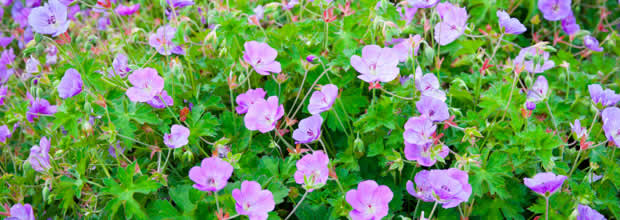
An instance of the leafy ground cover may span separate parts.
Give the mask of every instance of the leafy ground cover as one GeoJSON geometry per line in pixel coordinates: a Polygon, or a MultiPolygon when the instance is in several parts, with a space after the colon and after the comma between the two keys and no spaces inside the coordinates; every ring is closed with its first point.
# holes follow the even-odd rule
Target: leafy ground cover
{"type": "Polygon", "coordinates": [[[182,0],[3,0],[1,9],[0,104],[0,215],[10,219],[410,219],[616,219],[620,217],[620,153],[615,153],[620,145],[620,76],[619,57],[620,2],[597,0],[408,0],[399,2],[383,0],[212,0],[204,1],[182,0]]]}

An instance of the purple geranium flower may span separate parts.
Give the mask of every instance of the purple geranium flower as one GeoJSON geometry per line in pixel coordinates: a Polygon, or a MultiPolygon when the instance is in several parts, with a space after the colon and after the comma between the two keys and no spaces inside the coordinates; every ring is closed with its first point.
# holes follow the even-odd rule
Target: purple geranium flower
{"type": "Polygon", "coordinates": [[[235,208],[238,214],[242,215],[246,215],[251,220],[266,220],[269,212],[273,211],[275,207],[275,203],[273,198],[273,194],[268,190],[262,190],[261,186],[258,182],[252,181],[243,181],[240,189],[234,189],[232,192],[232,196],[235,201],[235,208]]]}
{"type": "Polygon", "coordinates": [[[540,75],[534,83],[532,87],[530,89],[527,94],[527,101],[530,102],[537,103],[542,101],[547,97],[548,93],[548,82],[544,76],[540,75]]]}
{"type": "Polygon", "coordinates": [[[184,49],[180,46],[175,44],[172,40],[176,33],[177,29],[169,25],[165,25],[157,29],[156,33],[151,34],[149,38],[149,45],[154,48],[162,55],[167,56],[173,54],[184,55],[185,53],[184,49]]]}
{"type": "Polygon", "coordinates": [[[108,149],[109,155],[114,158],[117,158],[117,155],[122,155],[125,149],[125,148],[120,145],[120,141],[115,145],[110,145],[108,149]]]}
{"type": "Polygon", "coordinates": [[[567,33],[565,34],[572,35],[576,33],[580,30],[580,26],[576,23],[576,19],[571,10],[571,13],[563,19],[562,19],[561,23],[563,31],[567,33]]]}
{"type": "Polygon", "coordinates": [[[30,100],[30,105],[26,114],[27,120],[32,123],[32,121],[33,123],[35,118],[37,118],[41,115],[45,115],[50,116],[56,113],[57,111],[57,106],[55,105],[50,105],[50,104],[47,100],[40,98],[34,98],[29,94],[28,93],[29,102],[30,100]]]}
{"type": "Polygon", "coordinates": [[[416,107],[419,112],[423,115],[436,122],[440,122],[448,119],[449,117],[448,107],[446,103],[436,98],[429,96],[422,96],[420,100],[416,103],[416,107]]]}
{"type": "Polygon", "coordinates": [[[444,145],[437,145],[435,146],[431,143],[423,145],[416,144],[412,144],[405,142],[405,149],[404,147],[405,158],[408,160],[415,161],[422,166],[429,167],[435,164],[438,158],[445,158],[449,153],[449,148],[444,145]],[[433,153],[434,150],[438,153],[433,153]]]}
{"type": "Polygon", "coordinates": [[[12,132],[9,129],[7,125],[3,125],[1,126],[0,127],[0,142],[5,143],[6,140],[12,136],[12,132]]]}
{"type": "Polygon", "coordinates": [[[147,104],[151,105],[153,108],[157,108],[161,109],[166,107],[167,106],[173,106],[174,102],[172,97],[168,95],[167,91],[163,90],[161,93],[153,97],[151,100],[147,101],[147,104]]]}
{"type": "Polygon", "coordinates": [[[563,183],[568,177],[561,175],[556,175],[550,172],[546,172],[544,173],[540,173],[536,174],[533,178],[524,178],[524,184],[529,188],[535,192],[541,195],[546,197],[553,194],[560,189],[563,183]]]}
{"type": "Polygon", "coordinates": [[[346,193],[346,201],[354,208],[348,215],[354,220],[377,219],[381,219],[387,215],[389,210],[389,204],[393,197],[393,193],[390,188],[384,185],[379,185],[373,180],[366,180],[358,184],[358,188],[350,190],[346,193]]]}
{"type": "Polygon", "coordinates": [[[620,95],[616,94],[613,90],[609,89],[607,89],[603,90],[600,84],[592,84],[588,86],[588,88],[592,102],[596,105],[601,105],[602,107],[613,106],[617,104],[620,100],[620,95]]]}
{"type": "Polygon", "coordinates": [[[14,63],[16,56],[15,56],[13,48],[8,49],[4,50],[0,56],[0,65],[3,66],[11,65],[14,63]]]}
{"type": "Polygon", "coordinates": [[[50,45],[45,49],[46,55],[46,65],[52,65],[57,63],[57,58],[58,58],[57,54],[58,50],[55,45],[50,45]]]}
{"type": "Polygon", "coordinates": [[[9,36],[10,37],[5,37],[1,35],[0,36],[0,46],[5,47],[11,43],[14,39],[13,37],[9,36]]]}
{"type": "Polygon", "coordinates": [[[425,145],[429,144],[433,142],[432,137],[436,130],[436,125],[434,125],[432,121],[428,118],[423,116],[416,117],[410,117],[404,126],[404,130],[403,137],[406,143],[413,144],[421,145],[425,145]]]}
{"type": "Polygon", "coordinates": [[[32,206],[29,204],[25,204],[23,205],[20,203],[16,204],[14,204],[10,209],[9,214],[10,212],[10,216],[8,216],[7,220],[35,220],[35,217],[32,206]]]}
{"type": "Polygon", "coordinates": [[[294,175],[295,182],[298,184],[302,184],[303,188],[310,192],[323,186],[328,180],[329,168],[328,169],[329,160],[328,156],[324,152],[319,150],[320,151],[315,151],[311,154],[308,154],[301,158],[296,164],[297,170],[294,175]]]}
{"type": "Polygon", "coordinates": [[[283,105],[279,104],[278,97],[274,96],[270,96],[267,100],[262,99],[255,101],[255,103],[249,107],[248,111],[244,118],[244,122],[247,129],[253,131],[258,130],[262,133],[266,133],[274,129],[276,125],[278,120],[284,115],[284,110],[283,105]]]}
{"type": "Polygon", "coordinates": [[[302,119],[299,123],[298,129],[294,130],[292,136],[296,144],[301,144],[310,143],[317,140],[321,134],[321,127],[323,120],[320,115],[314,115],[304,119],[302,119]]]}
{"type": "Polygon", "coordinates": [[[423,40],[420,35],[415,35],[408,38],[396,38],[394,39],[389,43],[394,44],[393,50],[397,54],[399,58],[398,58],[400,62],[406,62],[408,58],[413,56],[417,56],[420,44],[423,40]]]}
{"type": "Polygon", "coordinates": [[[15,72],[14,69],[10,68],[5,67],[7,66],[1,65],[0,66],[0,84],[2,84],[6,83],[9,79],[14,73],[15,72]]]}
{"type": "Polygon", "coordinates": [[[422,96],[428,96],[444,101],[446,100],[446,94],[441,89],[439,82],[437,78],[434,74],[428,73],[422,76],[422,71],[419,66],[416,68],[415,83],[417,90],[421,92],[422,96]]]}
{"type": "Polygon", "coordinates": [[[418,8],[430,8],[436,5],[439,1],[440,0],[407,0],[407,2],[411,7],[418,8]]]}
{"type": "Polygon", "coordinates": [[[605,132],[605,135],[609,141],[615,143],[616,147],[620,147],[620,108],[614,107],[609,107],[604,110],[603,110],[602,114],[603,128],[605,132]]]}
{"type": "Polygon", "coordinates": [[[164,82],[163,78],[159,76],[157,70],[148,67],[146,68],[138,69],[128,76],[129,80],[133,86],[126,90],[126,94],[132,102],[146,102],[150,100],[155,96],[161,93],[164,86],[164,82]]]}
{"type": "Polygon", "coordinates": [[[184,146],[188,144],[188,138],[190,135],[190,130],[184,126],[175,124],[171,128],[171,132],[169,133],[164,134],[163,139],[165,144],[169,147],[174,149],[175,148],[179,148],[184,146]]]}
{"type": "Polygon", "coordinates": [[[100,30],[106,30],[107,28],[111,23],[110,18],[107,16],[101,16],[103,17],[99,17],[97,21],[97,29],[100,30]]]}
{"type": "Polygon", "coordinates": [[[27,74],[38,73],[39,71],[40,63],[36,58],[32,57],[30,57],[26,62],[26,66],[25,71],[27,74]]]}
{"type": "Polygon", "coordinates": [[[571,7],[571,0],[538,0],[538,6],[539,10],[543,13],[543,17],[547,20],[552,21],[557,21],[562,19],[568,16],[572,12],[571,7]]]}
{"type": "Polygon", "coordinates": [[[112,66],[112,67],[108,72],[110,77],[111,76],[118,75],[121,77],[125,77],[132,69],[129,67],[128,62],[128,57],[124,54],[121,53],[117,54],[113,61],[112,66]]]}
{"type": "Polygon", "coordinates": [[[289,1],[284,1],[287,3],[282,5],[283,9],[284,10],[288,10],[292,9],[295,5],[299,4],[299,0],[287,0],[289,1]]]}
{"type": "Polygon", "coordinates": [[[238,114],[244,114],[248,112],[249,107],[259,100],[264,100],[266,93],[262,88],[259,88],[255,89],[250,89],[245,93],[241,94],[236,97],[236,102],[238,105],[235,109],[238,114]]]}
{"type": "Polygon", "coordinates": [[[16,1],[11,9],[11,15],[14,21],[20,25],[20,27],[24,28],[28,25],[28,21],[29,15],[31,12],[32,8],[28,7],[25,7],[22,2],[23,1],[16,1]]]}
{"type": "Polygon", "coordinates": [[[320,91],[314,91],[309,101],[308,108],[309,113],[313,114],[313,115],[321,113],[330,110],[333,104],[338,96],[339,91],[336,85],[328,84],[321,87],[320,91]]]}
{"type": "Polygon", "coordinates": [[[167,4],[174,8],[183,8],[189,6],[194,5],[194,1],[192,0],[166,0],[167,4]]]}
{"type": "Polygon", "coordinates": [[[281,73],[281,64],[275,60],[277,56],[277,51],[269,46],[267,43],[262,43],[254,41],[249,42],[245,42],[244,46],[245,50],[243,55],[244,61],[251,65],[258,74],[263,75],[268,75],[272,73],[281,73]]]}
{"type": "Polygon", "coordinates": [[[126,16],[131,15],[137,12],[140,8],[140,4],[134,4],[129,6],[123,5],[119,5],[115,10],[116,13],[122,16],[126,16]]]}
{"type": "Polygon", "coordinates": [[[423,170],[417,173],[415,177],[415,189],[412,181],[407,181],[406,188],[408,193],[417,198],[427,202],[435,201],[441,204],[443,208],[450,208],[458,206],[461,202],[467,202],[472,192],[472,188],[468,181],[468,176],[467,172],[454,168],[450,168],[445,170],[430,170],[432,171],[423,170]]]}
{"type": "Polygon", "coordinates": [[[499,25],[503,28],[505,33],[510,34],[515,34],[517,35],[522,33],[526,31],[528,29],[516,18],[511,18],[508,13],[502,10],[499,10],[495,13],[498,17],[499,21],[499,25]]]}
{"type": "Polygon", "coordinates": [[[581,126],[580,120],[577,119],[573,122],[575,123],[569,123],[572,131],[575,136],[577,139],[581,138],[587,134],[587,130],[586,128],[581,126]]]}
{"type": "Polygon", "coordinates": [[[577,216],[576,220],[606,220],[606,218],[601,214],[595,210],[588,206],[579,204],[577,210],[578,213],[577,216]]]}
{"type": "Polygon", "coordinates": [[[191,168],[189,172],[189,178],[196,183],[192,186],[195,188],[202,191],[209,191],[216,192],[222,189],[226,186],[228,180],[231,176],[233,172],[233,166],[218,157],[209,157],[211,158],[206,158],[201,162],[201,166],[196,166],[191,168]]]}
{"type": "Polygon", "coordinates": [[[43,6],[32,9],[32,10],[28,17],[28,22],[32,27],[35,32],[42,34],[48,34],[53,36],[57,36],[66,32],[69,26],[70,22],[67,18],[67,6],[61,3],[57,0],[50,0],[43,6]]]}
{"type": "Polygon", "coordinates": [[[389,82],[395,79],[398,75],[400,70],[398,67],[399,57],[395,50],[391,48],[382,48],[376,45],[367,45],[362,50],[362,57],[355,55],[351,56],[350,62],[351,64],[357,72],[362,73],[357,77],[365,82],[372,83],[377,81],[384,82],[389,82]]]}
{"type": "Polygon", "coordinates": [[[65,73],[60,82],[60,83],[57,88],[58,93],[60,98],[66,99],[74,96],[78,94],[82,91],[83,82],[80,73],[76,70],[72,68],[69,68],[65,73]]]}
{"type": "Polygon", "coordinates": [[[599,44],[598,40],[597,39],[593,37],[588,35],[589,36],[585,36],[583,40],[584,41],[584,45],[589,49],[593,51],[602,52],[603,50],[603,49],[599,44]]]}
{"type": "Polygon", "coordinates": [[[50,162],[49,151],[51,146],[50,142],[46,137],[42,137],[38,145],[33,146],[30,150],[30,154],[27,160],[31,165],[33,169],[39,172],[43,172],[51,168],[50,162]]]}
{"type": "Polygon", "coordinates": [[[436,24],[434,30],[435,34],[434,37],[437,42],[441,45],[446,45],[454,41],[464,33],[465,28],[467,24],[468,14],[465,8],[456,6],[448,2],[447,2],[437,4],[437,11],[441,17],[442,21],[436,24]]]}
{"type": "Polygon", "coordinates": [[[549,59],[550,54],[535,45],[525,48],[521,49],[518,55],[514,60],[514,64],[520,66],[518,67],[524,66],[527,71],[531,73],[541,73],[549,69],[554,67],[555,65],[554,61],[550,60],[549,59]],[[540,56],[540,63],[534,64],[535,59],[529,60],[525,60],[528,55],[533,57],[536,56],[540,56]]]}
{"type": "Polygon", "coordinates": [[[410,23],[413,19],[414,18],[418,8],[414,7],[408,7],[404,6],[406,7],[399,7],[396,9],[401,17],[402,20],[406,21],[406,25],[409,25],[410,23]]]}
{"type": "Polygon", "coordinates": [[[7,95],[8,91],[8,87],[5,85],[1,85],[0,88],[0,106],[4,105],[5,103],[5,98],[7,95]]]}

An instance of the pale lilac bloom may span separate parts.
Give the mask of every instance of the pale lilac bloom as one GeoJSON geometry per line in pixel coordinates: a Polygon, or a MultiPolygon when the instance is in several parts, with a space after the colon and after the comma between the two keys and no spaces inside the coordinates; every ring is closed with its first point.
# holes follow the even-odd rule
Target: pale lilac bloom
{"type": "Polygon", "coordinates": [[[263,6],[262,5],[258,5],[257,7],[253,9],[254,15],[249,16],[248,18],[248,22],[253,25],[254,25],[253,20],[252,22],[251,17],[255,17],[258,22],[264,18],[264,11],[265,11],[263,6]]]}
{"type": "Polygon", "coordinates": [[[366,180],[358,184],[358,188],[350,190],[346,193],[346,201],[354,208],[348,215],[354,220],[381,219],[387,215],[389,211],[389,204],[393,197],[393,193],[390,188],[384,185],[379,185],[373,180],[366,180]]]}
{"type": "Polygon", "coordinates": [[[1,55],[0,58],[0,65],[3,66],[11,65],[13,64],[16,57],[14,53],[14,52],[13,48],[9,48],[11,49],[4,50],[1,55]]]}
{"type": "Polygon", "coordinates": [[[232,196],[235,201],[235,208],[238,214],[248,216],[249,220],[266,220],[268,217],[268,213],[274,210],[275,204],[271,191],[267,190],[263,190],[258,182],[252,181],[243,181],[240,189],[234,189],[232,192],[232,196]]]}
{"type": "Polygon", "coordinates": [[[10,68],[8,68],[4,65],[0,65],[0,84],[3,84],[7,82],[8,80],[14,73],[15,72],[14,69],[10,68]]]}
{"type": "Polygon", "coordinates": [[[571,13],[561,21],[561,25],[564,32],[569,35],[572,35],[580,31],[580,26],[576,23],[576,19],[571,10],[571,13]]]}
{"type": "Polygon", "coordinates": [[[272,96],[265,100],[261,99],[256,101],[253,105],[250,106],[247,113],[244,118],[244,123],[247,129],[252,131],[257,130],[262,133],[266,133],[274,129],[276,125],[278,120],[284,115],[284,110],[283,105],[279,104],[278,97],[272,96]]]}
{"type": "Polygon", "coordinates": [[[32,123],[32,121],[33,123],[35,118],[39,118],[40,115],[45,115],[50,116],[56,113],[57,111],[57,106],[55,105],[50,105],[50,104],[47,100],[40,98],[34,98],[28,94],[30,103],[30,105],[26,114],[27,120],[32,123]]]}
{"type": "Polygon", "coordinates": [[[404,6],[406,7],[399,7],[396,9],[401,17],[402,20],[406,21],[406,25],[409,25],[410,23],[413,19],[414,18],[418,8],[414,7],[408,7],[404,6]]]}
{"type": "Polygon", "coordinates": [[[66,99],[74,96],[78,94],[82,91],[83,83],[80,73],[76,70],[72,68],[69,68],[65,73],[60,82],[60,83],[57,88],[58,93],[60,98],[66,99]]]}
{"type": "Polygon", "coordinates": [[[183,8],[189,6],[194,5],[194,1],[192,0],[166,0],[167,3],[174,8],[183,8]]]}
{"type": "Polygon", "coordinates": [[[167,91],[163,90],[161,90],[163,91],[159,94],[153,97],[151,100],[147,101],[147,104],[151,105],[152,107],[162,109],[166,107],[167,106],[173,106],[174,102],[172,97],[168,95],[167,91]]]}
{"type": "Polygon", "coordinates": [[[552,21],[557,21],[562,19],[568,16],[572,12],[571,7],[571,0],[538,0],[538,6],[539,10],[543,13],[543,17],[547,20],[552,21]]]}
{"type": "Polygon", "coordinates": [[[322,117],[319,115],[314,115],[304,119],[302,119],[299,123],[298,129],[294,130],[292,136],[296,144],[303,144],[310,143],[317,140],[321,134],[321,128],[323,121],[322,117]]]}
{"type": "Polygon", "coordinates": [[[382,48],[376,45],[367,45],[362,50],[362,57],[355,55],[352,56],[350,62],[354,69],[361,74],[357,77],[365,82],[372,83],[377,81],[384,82],[389,82],[395,79],[398,75],[400,70],[398,67],[399,57],[395,50],[391,48],[382,48]]]}
{"type": "Polygon", "coordinates": [[[430,8],[435,6],[440,0],[407,0],[408,5],[415,8],[430,8]]]}
{"type": "Polygon", "coordinates": [[[420,44],[423,40],[420,35],[414,35],[414,36],[407,38],[397,38],[393,39],[390,43],[395,44],[393,48],[395,53],[400,57],[398,58],[400,62],[406,62],[408,58],[413,56],[417,56],[420,44]]]}
{"type": "Polygon", "coordinates": [[[33,146],[30,150],[30,154],[27,160],[29,164],[31,164],[32,168],[37,171],[39,172],[43,172],[51,168],[50,161],[49,153],[50,147],[51,146],[50,142],[46,137],[42,137],[38,145],[33,146]]]}
{"type": "Polygon", "coordinates": [[[527,101],[530,102],[537,103],[542,101],[547,97],[548,93],[548,82],[544,76],[540,75],[534,83],[532,87],[528,90],[527,97],[527,101]]]}
{"type": "Polygon", "coordinates": [[[226,186],[228,180],[231,176],[233,172],[233,166],[218,157],[212,157],[203,159],[200,166],[196,166],[191,168],[189,172],[189,178],[195,183],[193,187],[201,191],[207,191],[216,192],[222,189],[226,186]]]}
{"type": "Polygon", "coordinates": [[[448,2],[443,3],[439,3],[437,6],[437,11],[441,17],[442,21],[436,24],[434,30],[434,38],[438,43],[440,45],[446,45],[454,41],[461,36],[464,32],[465,28],[467,24],[468,14],[465,8],[456,6],[448,2]]]}
{"type": "Polygon", "coordinates": [[[282,6],[283,8],[283,10],[288,10],[292,9],[295,5],[299,4],[299,0],[288,0],[288,2],[282,6]]]}
{"type": "Polygon", "coordinates": [[[438,158],[445,158],[449,153],[449,148],[442,144],[436,146],[431,143],[422,145],[416,144],[411,144],[405,141],[405,146],[404,151],[406,160],[415,161],[422,166],[429,167],[435,164],[438,158]]]}
{"type": "Polygon", "coordinates": [[[550,55],[549,52],[544,51],[540,48],[539,48],[534,45],[526,48],[522,48],[518,55],[514,60],[514,64],[520,67],[524,66],[527,71],[531,73],[541,73],[549,69],[554,67],[555,65],[554,61],[548,59],[550,55]],[[534,66],[534,60],[526,60],[526,55],[537,56],[541,56],[542,63],[538,63],[534,66]]]}
{"type": "Polygon", "coordinates": [[[435,201],[442,205],[443,208],[452,208],[457,206],[463,202],[467,202],[472,192],[472,188],[468,181],[468,176],[467,172],[454,168],[450,168],[445,170],[423,170],[417,173],[415,177],[415,189],[412,181],[408,181],[406,185],[407,192],[413,196],[426,202],[431,202],[435,201]]]}
{"type": "Polygon", "coordinates": [[[563,183],[568,177],[561,175],[556,175],[551,172],[546,172],[544,173],[537,173],[534,177],[530,178],[524,178],[524,184],[529,188],[535,192],[545,197],[553,194],[560,189],[563,183]]]}
{"type": "Polygon", "coordinates": [[[176,124],[171,126],[171,132],[163,135],[163,139],[165,144],[169,147],[174,149],[182,147],[188,144],[188,138],[190,135],[190,130],[182,125],[178,125],[176,124]]]}
{"type": "Polygon", "coordinates": [[[420,67],[418,66],[416,69],[415,85],[417,90],[421,92],[422,96],[428,96],[444,101],[446,100],[446,94],[442,91],[438,80],[436,76],[432,73],[428,73],[422,76],[422,72],[420,67]]]}
{"type": "Polygon", "coordinates": [[[309,113],[314,114],[312,115],[318,114],[330,110],[333,104],[338,96],[339,91],[336,85],[330,84],[326,84],[328,85],[321,86],[321,91],[314,91],[309,101],[308,109],[309,113]]]}
{"type": "Polygon", "coordinates": [[[9,139],[12,135],[12,133],[9,129],[7,125],[4,125],[0,126],[0,142],[5,143],[5,141],[9,139]]]}
{"type": "Polygon", "coordinates": [[[7,95],[8,91],[8,87],[5,85],[1,85],[0,88],[0,106],[4,105],[5,103],[5,99],[7,95]]]}
{"type": "Polygon", "coordinates": [[[32,206],[29,204],[25,204],[23,205],[20,203],[16,204],[15,204],[9,209],[10,216],[7,217],[6,220],[35,220],[35,217],[32,206]]]}
{"type": "Polygon", "coordinates": [[[418,102],[416,102],[416,107],[418,111],[421,114],[436,122],[440,122],[448,119],[450,115],[449,116],[448,108],[447,104],[439,99],[429,96],[422,96],[418,102]]]}
{"type": "Polygon", "coordinates": [[[119,142],[115,145],[110,145],[108,149],[109,155],[114,158],[117,158],[117,155],[123,154],[125,150],[125,148],[120,145],[120,142],[119,142]]]}
{"type": "Polygon", "coordinates": [[[140,4],[134,4],[129,6],[123,5],[119,5],[115,10],[116,13],[122,16],[126,16],[131,15],[137,12],[140,8],[140,4]]]}
{"type": "Polygon", "coordinates": [[[262,43],[254,41],[249,42],[245,42],[244,46],[245,50],[243,55],[244,61],[251,65],[258,74],[263,75],[269,75],[272,73],[281,73],[281,64],[275,60],[277,56],[277,51],[269,46],[267,43],[262,43]]]}
{"type": "Polygon", "coordinates": [[[432,136],[436,130],[436,126],[429,118],[422,116],[418,116],[409,118],[404,126],[404,130],[403,137],[406,143],[413,144],[422,145],[433,144],[432,136]]]}
{"type": "Polygon", "coordinates": [[[603,128],[605,132],[605,135],[609,141],[613,143],[618,147],[620,148],[620,108],[614,107],[609,107],[604,110],[603,110],[602,114],[603,128]]]}
{"type": "Polygon", "coordinates": [[[24,33],[21,35],[14,35],[18,40],[18,47],[21,49],[23,49],[27,43],[28,43],[34,39],[34,34],[32,30],[32,27],[28,26],[24,29],[24,33]]]}
{"type": "Polygon", "coordinates": [[[259,88],[255,89],[250,89],[245,93],[241,94],[236,97],[236,102],[238,105],[235,109],[238,114],[244,114],[248,112],[249,107],[259,100],[264,100],[266,93],[262,88],[259,88]]]}
{"type": "Polygon", "coordinates": [[[620,100],[620,95],[615,93],[612,89],[607,89],[603,90],[600,84],[592,84],[587,86],[591,97],[592,102],[596,105],[600,105],[599,104],[603,107],[612,106],[616,105],[620,100]]]}
{"type": "Polygon", "coordinates": [[[36,73],[40,72],[39,71],[40,66],[40,62],[35,58],[31,57],[26,61],[26,65],[25,72],[29,74],[36,73]]]}
{"type": "Polygon", "coordinates": [[[67,10],[67,6],[61,3],[57,0],[50,0],[43,6],[32,9],[32,10],[28,17],[28,22],[32,27],[35,32],[42,34],[47,34],[51,35],[55,37],[66,32],[69,26],[70,22],[68,19],[67,10]]]}
{"type": "Polygon", "coordinates": [[[52,65],[57,63],[57,58],[58,58],[57,54],[58,50],[55,45],[50,45],[49,47],[45,49],[46,55],[46,65],[52,65]]]}
{"type": "Polygon", "coordinates": [[[528,29],[516,18],[511,18],[506,12],[502,10],[497,10],[496,14],[498,17],[499,21],[499,25],[503,28],[505,33],[510,34],[515,34],[517,35],[522,33],[526,31],[528,29]]]}
{"type": "Polygon", "coordinates": [[[5,47],[11,43],[12,42],[14,38],[10,36],[9,37],[5,37],[0,35],[0,46],[5,47]]]}
{"type": "Polygon", "coordinates": [[[593,51],[602,52],[603,50],[603,49],[599,44],[598,40],[597,39],[593,37],[588,35],[589,36],[585,36],[583,40],[584,41],[584,45],[589,49],[593,51]]]}
{"type": "Polygon", "coordinates": [[[579,138],[580,138],[586,135],[587,134],[587,130],[586,128],[581,126],[580,120],[577,119],[573,122],[575,123],[569,123],[571,128],[571,130],[576,137],[579,138]]]}
{"type": "Polygon", "coordinates": [[[606,220],[606,218],[601,214],[595,210],[588,206],[579,204],[577,210],[578,214],[577,215],[576,220],[606,220]]]}
{"type": "Polygon", "coordinates": [[[107,72],[109,72],[109,76],[119,75],[121,77],[125,77],[132,69],[129,67],[128,62],[128,57],[124,54],[121,53],[117,54],[113,61],[112,66],[112,68],[107,72]]]}
{"type": "Polygon", "coordinates": [[[106,30],[111,23],[111,22],[108,16],[101,16],[103,17],[99,17],[97,21],[97,29],[100,30],[106,30]]]}
{"type": "Polygon", "coordinates": [[[320,151],[315,151],[311,154],[306,155],[296,162],[296,166],[297,170],[294,175],[295,183],[303,185],[301,186],[309,192],[311,192],[314,190],[323,186],[328,180],[329,168],[328,169],[329,160],[328,156],[324,152],[319,150],[320,151]]]}
{"type": "Polygon", "coordinates": [[[32,8],[26,6],[26,8],[24,5],[21,0],[14,2],[12,9],[11,7],[11,15],[14,21],[18,24],[23,28],[27,26],[28,24],[28,19],[29,15],[31,12],[32,8]]]}
{"type": "Polygon", "coordinates": [[[126,94],[132,102],[146,102],[150,100],[155,96],[159,94],[163,90],[164,84],[163,78],[159,76],[157,70],[149,67],[135,70],[132,74],[128,76],[128,79],[133,86],[126,90],[126,94]]]}
{"type": "Polygon", "coordinates": [[[162,55],[167,56],[173,54],[181,55],[185,55],[184,49],[180,46],[175,44],[172,40],[175,36],[177,29],[169,25],[165,25],[157,29],[156,33],[151,34],[149,38],[149,45],[154,48],[162,55]]]}

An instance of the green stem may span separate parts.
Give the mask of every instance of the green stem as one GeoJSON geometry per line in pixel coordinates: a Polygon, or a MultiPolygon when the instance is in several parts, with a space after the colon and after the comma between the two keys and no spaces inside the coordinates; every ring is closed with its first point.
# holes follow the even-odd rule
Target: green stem
{"type": "Polygon", "coordinates": [[[299,202],[297,204],[294,208],[288,215],[285,219],[286,220],[287,220],[294,214],[296,210],[304,200],[306,197],[308,193],[308,191],[306,191],[303,195],[299,202]]]}
{"type": "Polygon", "coordinates": [[[429,219],[431,219],[436,208],[438,204],[437,200],[434,204],[434,205],[429,215],[429,219]]]}

